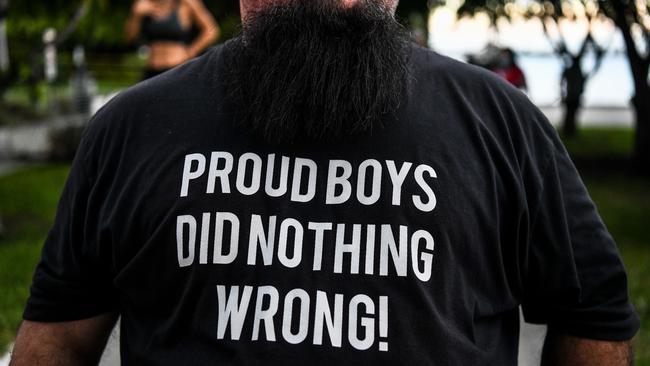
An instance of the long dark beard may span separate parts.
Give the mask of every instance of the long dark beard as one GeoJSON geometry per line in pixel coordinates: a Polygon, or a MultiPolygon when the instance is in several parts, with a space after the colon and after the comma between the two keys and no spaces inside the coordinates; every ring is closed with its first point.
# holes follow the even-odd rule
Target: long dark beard
{"type": "Polygon", "coordinates": [[[294,0],[286,5],[271,7],[248,16],[242,34],[227,45],[225,52],[227,93],[236,106],[238,121],[255,134],[272,143],[292,143],[298,141],[337,141],[369,130],[397,109],[404,97],[408,76],[409,36],[386,7],[375,0],[363,0],[353,7],[343,10],[339,4],[340,0],[294,0]]]}

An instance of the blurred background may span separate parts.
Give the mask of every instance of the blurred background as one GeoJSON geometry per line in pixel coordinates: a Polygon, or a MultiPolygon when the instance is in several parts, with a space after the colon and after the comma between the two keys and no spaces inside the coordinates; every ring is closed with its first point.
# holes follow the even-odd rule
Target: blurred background
{"type": "MultiPolygon", "coordinates": [[[[413,41],[448,56],[488,68],[523,90],[556,126],[618,246],[628,271],[632,300],[642,319],[642,328],[636,338],[636,365],[650,365],[650,310],[650,132],[650,0],[401,0],[397,15],[412,34],[413,41]]],[[[186,21],[187,14],[162,7],[154,9],[149,23],[137,14],[132,0],[0,0],[0,366],[8,362],[7,354],[17,330],[35,266],[81,134],[89,117],[116,93],[140,81],[161,47],[155,29],[180,30],[187,45],[200,38],[213,45],[224,41],[239,32],[239,5],[237,0],[203,0],[212,23],[186,21]],[[134,39],[127,43],[125,29],[127,22],[138,23],[134,39]]],[[[543,338],[543,330],[528,327],[524,332],[522,355],[539,353],[539,347],[531,344],[543,338]]],[[[524,357],[520,364],[535,364],[524,357]]]]}

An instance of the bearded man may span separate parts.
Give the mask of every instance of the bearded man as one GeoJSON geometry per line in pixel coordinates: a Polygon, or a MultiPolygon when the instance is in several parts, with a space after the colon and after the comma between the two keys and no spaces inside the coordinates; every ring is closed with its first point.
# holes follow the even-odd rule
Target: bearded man
{"type": "Polygon", "coordinates": [[[629,341],[639,328],[639,320],[628,300],[626,277],[618,252],[553,128],[524,95],[489,73],[412,45],[393,16],[397,0],[241,0],[243,34],[201,57],[123,92],[93,117],[84,136],[59,205],[56,221],[45,244],[14,350],[12,365],[80,365],[96,363],[117,315],[121,315],[121,358],[124,365],[233,364],[516,365],[520,306],[529,322],[549,324],[543,362],[550,365],[627,365],[632,361],[629,341]]]}

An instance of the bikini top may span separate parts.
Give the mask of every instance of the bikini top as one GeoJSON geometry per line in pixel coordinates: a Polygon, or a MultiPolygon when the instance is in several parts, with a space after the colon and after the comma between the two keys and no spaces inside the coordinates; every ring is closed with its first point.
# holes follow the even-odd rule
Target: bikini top
{"type": "Polygon", "coordinates": [[[156,18],[151,16],[147,16],[143,19],[142,28],[142,34],[148,42],[163,41],[179,42],[184,43],[189,43],[191,38],[191,30],[184,28],[180,20],[178,9],[174,9],[168,16],[161,18],[156,18]]]}

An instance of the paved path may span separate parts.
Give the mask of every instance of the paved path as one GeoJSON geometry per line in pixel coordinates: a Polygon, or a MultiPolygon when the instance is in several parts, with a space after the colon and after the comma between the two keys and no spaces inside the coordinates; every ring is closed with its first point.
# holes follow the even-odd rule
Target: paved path
{"type": "MultiPolygon", "coordinates": [[[[45,121],[38,123],[10,126],[0,126],[0,175],[4,174],[8,170],[2,168],[7,165],[11,165],[12,161],[29,159],[30,160],[40,160],[48,158],[50,156],[52,145],[52,134],[63,129],[71,127],[80,127],[85,125],[90,117],[86,114],[78,114],[54,116],[45,121]]],[[[90,113],[93,114],[114,97],[116,93],[111,94],[95,96],[91,103],[91,109],[90,113]]]]}
{"type": "Polygon", "coordinates": [[[6,126],[0,127],[0,164],[6,164],[18,160],[40,160],[47,159],[51,155],[53,140],[53,133],[72,127],[83,127],[88,120],[88,116],[84,114],[76,114],[74,115],[56,116],[40,123],[12,126],[6,126]]]}
{"type": "MultiPolygon", "coordinates": [[[[583,108],[579,112],[577,118],[578,125],[584,127],[634,127],[634,110],[628,107],[614,106],[609,107],[603,106],[592,106],[583,108]]],[[[564,115],[563,110],[560,106],[540,106],[540,108],[553,125],[559,125],[564,115]]]]}

